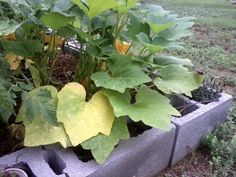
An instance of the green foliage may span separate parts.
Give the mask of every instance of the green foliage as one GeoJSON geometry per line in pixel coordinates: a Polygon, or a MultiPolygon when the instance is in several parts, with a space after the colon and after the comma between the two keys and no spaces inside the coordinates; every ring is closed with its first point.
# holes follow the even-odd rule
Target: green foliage
{"type": "Polygon", "coordinates": [[[144,83],[150,82],[151,80],[138,65],[135,64],[129,56],[116,56],[112,57],[110,62],[108,62],[108,66],[111,73],[111,75],[108,74],[108,72],[100,72],[94,73],[91,77],[94,81],[96,85],[96,86],[101,87],[101,86],[105,88],[114,90],[118,91],[122,93],[128,88],[134,88],[134,87],[144,83]]]}
{"type": "Polygon", "coordinates": [[[137,122],[142,121],[147,125],[165,130],[169,128],[170,124],[170,115],[174,115],[179,116],[180,114],[176,109],[169,104],[170,101],[165,97],[159,93],[153,90],[143,86],[144,87],[141,87],[138,93],[135,98],[136,102],[134,104],[130,104],[130,100],[131,96],[127,92],[124,94],[112,91],[105,91],[105,95],[107,95],[113,107],[115,114],[117,117],[126,116],[128,115],[131,119],[137,122]]]}
{"type": "Polygon", "coordinates": [[[23,40],[21,41],[1,41],[2,44],[4,48],[5,52],[9,53],[13,53],[17,55],[26,57],[30,57],[34,56],[38,51],[39,53],[43,51],[43,46],[41,42],[40,41],[32,40],[23,40]]]}
{"type": "Polygon", "coordinates": [[[82,147],[85,149],[91,150],[93,155],[99,164],[100,163],[104,163],[107,158],[117,144],[118,144],[119,140],[123,139],[128,139],[129,137],[129,132],[126,123],[126,119],[122,118],[117,118],[119,119],[116,119],[112,128],[111,132],[109,136],[106,136],[102,134],[99,134],[99,135],[88,140],[83,143],[82,142],[82,147]]]}
{"type": "Polygon", "coordinates": [[[203,81],[203,77],[195,73],[191,72],[190,72],[184,67],[180,65],[171,64],[160,69],[160,77],[155,79],[154,82],[154,83],[159,89],[165,93],[169,94],[174,93],[180,94],[184,93],[189,96],[191,96],[191,91],[197,89],[202,82],[203,81]]]}
{"type": "Polygon", "coordinates": [[[57,93],[58,95],[56,88],[49,86],[42,86],[44,87],[39,87],[27,93],[24,99],[18,115],[16,121],[19,122],[23,121],[25,128],[25,138],[24,142],[25,146],[34,146],[45,145],[54,143],[59,142],[65,147],[69,146],[70,142],[64,130],[64,127],[59,123],[57,123],[56,112],[57,100],[58,102],[57,93]]]}
{"type": "Polygon", "coordinates": [[[56,112],[57,100],[57,91],[54,87],[50,86],[42,86],[44,87],[39,87],[26,94],[21,107],[19,114],[17,119],[20,120],[26,119],[30,121],[31,122],[35,119],[44,119],[53,125],[57,124],[56,112]]]}
{"type": "Polygon", "coordinates": [[[86,2],[85,2],[81,0],[71,0],[79,6],[90,19],[92,19],[101,13],[117,6],[118,6],[118,4],[116,0],[110,0],[105,3],[104,2],[103,0],[96,0],[96,2],[95,4],[93,0],[86,0],[86,2]]]}
{"type": "Polygon", "coordinates": [[[166,56],[159,54],[163,50],[180,48],[179,39],[190,35],[189,28],[193,26],[192,18],[180,18],[156,5],[146,5],[140,4],[134,0],[111,0],[104,2],[104,0],[57,0],[44,1],[24,0],[17,1],[12,0],[5,2],[9,11],[4,17],[4,22],[0,26],[2,30],[0,41],[1,56],[0,64],[3,80],[0,96],[1,104],[5,104],[1,110],[1,116],[7,119],[14,114],[13,106],[20,107],[16,121],[23,121],[25,128],[25,146],[33,146],[49,144],[60,142],[64,147],[81,145],[86,149],[90,149],[98,162],[102,164],[120,140],[129,138],[125,120],[119,117],[128,116],[136,122],[141,121],[150,126],[166,130],[170,127],[170,115],[180,115],[178,111],[170,105],[170,101],[164,93],[170,94],[175,93],[190,95],[190,91],[201,85],[202,78],[195,73],[188,70],[185,66],[193,66],[189,60],[166,56]],[[77,39],[78,52],[74,59],[60,58],[64,46],[72,38],[77,39]],[[19,82],[29,86],[35,85],[34,89],[21,89],[19,82]],[[7,60],[11,66],[12,72],[5,68],[7,60]],[[56,76],[58,72],[63,72],[64,79],[56,76]],[[46,32],[49,27],[51,32],[46,32]],[[66,78],[69,72],[70,78],[66,78]],[[66,70],[69,64],[69,71],[66,70]]]}
{"type": "Polygon", "coordinates": [[[9,34],[15,32],[15,31],[18,27],[20,25],[16,24],[16,22],[12,21],[11,21],[8,19],[0,19],[1,20],[0,31],[0,36],[9,34]]]}
{"type": "Polygon", "coordinates": [[[74,22],[75,18],[74,17],[66,16],[60,13],[56,12],[52,12],[45,14],[41,17],[41,21],[47,26],[54,30],[57,30],[64,26],[65,26],[73,22],[74,22]]]}
{"type": "Polygon", "coordinates": [[[1,56],[3,55],[0,55],[0,76],[3,80],[4,79],[8,78],[11,74],[10,66],[8,62],[1,56]]]}
{"type": "Polygon", "coordinates": [[[13,106],[12,103],[11,98],[8,92],[4,86],[4,84],[1,78],[0,79],[0,120],[6,122],[7,122],[9,118],[12,114],[13,110],[13,106]]]}

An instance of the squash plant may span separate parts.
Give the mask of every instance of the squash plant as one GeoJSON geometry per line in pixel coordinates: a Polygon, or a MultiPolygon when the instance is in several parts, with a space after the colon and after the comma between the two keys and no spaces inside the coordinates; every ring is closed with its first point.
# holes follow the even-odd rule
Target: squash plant
{"type": "Polygon", "coordinates": [[[191,97],[191,91],[197,88],[201,85],[203,78],[187,68],[193,67],[191,61],[161,54],[165,49],[177,49],[182,48],[179,42],[180,38],[190,36],[189,28],[193,26],[192,18],[179,18],[157,5],[141,4],[133,0],[71,0],[33,1],[35,0],[5,1],[0,1],[7,4],[12,15],[4,17],[0,26],[1,31],[0,81],[0,118],[6,123],[10,117],[15,117],[15,122],[23,122],[25,129],[24,146],[31,146],[45,145],[60,142],[63,147],[67,147],[80,145],[85,149],[90,149],[97,162],[103,163],[120,140],[130,138],[127,126],[127,117],[136,122],[140,121],[149,126],[165,130],[170,128],[170,115],[180,116],[179,112],[171,105],[167,95],[174,94],[185,94],[191,97]],[[78,53],[73,71],[73,81],[61,82],[52,77],[60,53],[71,38],[76,39],[78,53]],[[23,7],[21,13],[13,11],[15,5],[23,7]]]}

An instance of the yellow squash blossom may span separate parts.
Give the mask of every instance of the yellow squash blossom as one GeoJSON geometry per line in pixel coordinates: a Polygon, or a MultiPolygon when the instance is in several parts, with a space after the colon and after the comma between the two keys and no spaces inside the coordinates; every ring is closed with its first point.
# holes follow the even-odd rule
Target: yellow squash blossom
{"type": "Polygon", "coordinates": [[[131,44],[125,42],[119,41],[121,40],[116,39],[115,44],[115,46],[118,52],[121,54],[125,55],[129,48],[131,44]]]}

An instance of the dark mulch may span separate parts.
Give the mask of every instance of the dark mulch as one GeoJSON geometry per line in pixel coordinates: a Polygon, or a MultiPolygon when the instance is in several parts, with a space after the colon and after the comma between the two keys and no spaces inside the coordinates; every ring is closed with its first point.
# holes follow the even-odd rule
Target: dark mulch
{"type": "Polygon", "coordinates": [[[191,154],[189,155],[183,160],[177,163],[177,164],[170,168],[168,168],[158,175],[155,177],[182,177],[180,176],[189,177],[210,177],[212,173],[212,171],[211,166],[209,161],[210,159],[210,157],[207,151],[205,151],[202,147],[191,154]]]}
{"type": "Polygon", "coordinates": [[[9,126],[3,123],[0,123],[0,156],[2,156],[9,153],[13,152],[23,147],[24,132],[24,128],[22,124],[12,124],[9,126]]]}

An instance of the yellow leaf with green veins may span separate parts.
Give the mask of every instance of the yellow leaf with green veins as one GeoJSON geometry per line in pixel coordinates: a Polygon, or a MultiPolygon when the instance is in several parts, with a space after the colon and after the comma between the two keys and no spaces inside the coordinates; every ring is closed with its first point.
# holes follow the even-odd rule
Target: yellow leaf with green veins
{"type": "Polygon", "coordinates": [[[23,121],[25,128],[25,133],[24,146],[35,146],[46,145],[55,143],[60,142],[63,147],[71,146],[71,144],[66,133],[62,124],[61,123],[57,123],[56,116],[57,95],[58,93],[56,88],[52,86],[44,86],[34,89],[27,93],[24,99],[18,115],[16,121],[19,122],[23,121]]]}
{"type": "Polygon", "coordinates": [[[81,84],[73,82],[75,83],[70,83],[65,85],[59,93],[58,96],[58,100],[57,115],[58,121],[63,123],[66,131],[71,141],[73,146],[75,146],[101,133],[105,135],[109,135],[115,118],[112,106],[111,106],[107,97],[103,95],[100,91],[94,94],[92,98],[88,102],[84,99],[86,99],[86,92],[84,88],[81,84]]]}

